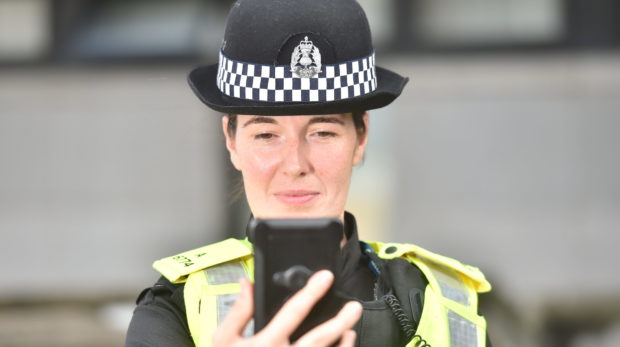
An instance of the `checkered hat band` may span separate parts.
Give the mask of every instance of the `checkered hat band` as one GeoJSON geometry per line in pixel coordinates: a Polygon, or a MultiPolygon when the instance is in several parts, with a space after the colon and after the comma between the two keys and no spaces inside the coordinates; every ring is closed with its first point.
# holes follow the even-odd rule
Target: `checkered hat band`
{"type": "Polygon", "coordinates": [[[247,100],[273,102],[326,102],[346,99],[360,96],[373,92],[377,86],[374,53],[361,59],[342,63],[321,66],[321,72],[312,77],[299,77],[292,72],[289,65],[271,66],[241,62],[230,59],[220,52],[217,80],[217,84],[220,91],[229,96],[247,100]]]}

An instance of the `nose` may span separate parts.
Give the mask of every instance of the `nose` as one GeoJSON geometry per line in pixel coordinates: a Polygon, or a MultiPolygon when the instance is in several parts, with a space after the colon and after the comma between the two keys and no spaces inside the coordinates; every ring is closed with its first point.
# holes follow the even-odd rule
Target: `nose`
{"type": "Polygon", "coordinates": [[[287,147],[287,151],[284,151],[284,156],[282,162],[282,170],[284,174],[293,177],[299,177],[307,175],[308,173],[312,171],[312,167],[308,151],[308,147],[304,141],[296,139],[288,142],[287,147]]]}

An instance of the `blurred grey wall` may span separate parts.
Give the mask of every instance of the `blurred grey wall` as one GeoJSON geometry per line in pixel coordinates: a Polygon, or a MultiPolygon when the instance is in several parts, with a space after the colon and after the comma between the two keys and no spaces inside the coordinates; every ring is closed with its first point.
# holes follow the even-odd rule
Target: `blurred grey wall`
{"type": "MultiPolygon", "coordinates": [[[[583,313],[619,299],[620,277],[611,275],[616,272],[617,260],[615,249],[620,237],[617,232],[620,225],[620,138],[617,134],[620,129],[620,54],[584,55],[553,55],[540,56],[479,57],[475,59],[428,59],[410,70],[415,85],[406,92],[411,103],[395,111],[396,148],[407,148],[408,160],[397,160],[396,181],[407,194],[399,195],[394,220],[399,220],[395,236],[402,241],[412,237],[428,247],[482,267],[496,287],[496,294],[507,298],[533,330],[539,330],[552,309],[572,307],[583,313]]],[[[615,316],[619,317],[620,309],[616,305],[615,316]]]]}
{"type": "MultiPolygon", "coordinates": [[[[616,276],[617,258],[615,249],[620,237],[617,232],[620,221],[620,138],[617,134],[620,129],[620,53],[602,54],[479,55],[466,57],[427,56],[392,58],[378,61],[412,78],[401,98],[387,108],[371,111],[371,132],[367,156],[363,166],[355,171],[352,199],[372,200],[376,211],[385,216],[381,222],[360,223],[362,237],[415,243],[434,251],[480,267],[494,286],[490,308],[485,312],[489,317],[489,329],[501,346],[556,345],[545,340],[553,321],[563,319],[575,325],[574,335],[587,324],[598,325],[598,330],[615,329],[613,324],[620,318],[620,278],[616,276]],[[367,224],[384,226],[389,232],[384,236],[364,229],[367,224]],[[500,314],[494,310],[505,305],[500,314]]],[[[352,211],[369,212],[354,205],[352,211]]]]}
{"type": "Polygon", "coordinates": [[[221,183],[224,171],[219,164],[223,149],[219,134],[219,117],[206,111],[190,92],[185,81],[186,68],[153,67],[148,69],[130,68],[48,69],[44,68],[5,70],[0,73],[0,164],[0,228],[1,298],[108,296],[136,292],[156,280],[156,273],[149,270],[151,261],[170,253],[188,249],[222,237],[226,198],[221,183]]]}

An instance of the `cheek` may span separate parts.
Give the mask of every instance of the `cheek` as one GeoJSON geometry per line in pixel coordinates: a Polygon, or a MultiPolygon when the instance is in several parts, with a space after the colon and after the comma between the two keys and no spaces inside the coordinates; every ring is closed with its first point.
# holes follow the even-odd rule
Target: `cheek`
{"type": "Polygon", "coordinates": [[[346,184],[350,179],[352,167],[353,153],[352,146],[348,146],[345,144],[332,147],[327,150],[317,151],[314,156],[315,169],[318,176],[321,177],[325,184],[335,185],[337,187],[346,188],[346,184]]]}
{"type": "Polygon", "coordinates": [[[245,152],[241,151],[239,154],[239,161],[241,170],[245,181],[252,182],[253,185],[245,185],[248,187],[256,186],[256,183],[263,183],[267,182],[272,178],[276,171],[279,161],[278,157],[273,154],[259,151],[245,152]]]}

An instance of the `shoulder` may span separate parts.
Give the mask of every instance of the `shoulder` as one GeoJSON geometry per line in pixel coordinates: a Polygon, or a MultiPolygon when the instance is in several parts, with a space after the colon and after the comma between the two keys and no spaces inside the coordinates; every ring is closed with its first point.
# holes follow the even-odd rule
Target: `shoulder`
{"type": "Polygon", "coordinates": [[[189,274],[217,265],[233,260],[246,257],[252,254],[253,250],[251,243],[246,240],[240,240],[231,238],[222,241],[158,260],[153,263],[153,268],[163,275],[170,283],[175,284],[184,283],[189,274]]]}
{"type": "Polygon", "coordinates": [[[161,276],[155,284],[151,287],[146,288],[141,292],[136,300],[136,305],[148,305],[161,302],[169,303],[179,308],[183,311],[183,293],[184,283],[180,283],[176,284],[169,281],[165,277],[161,276]]]}
{"type": "Polygon", "coordinates": [[[127,332],[125,346],[182,346],[191,345],[191,340],[185,312],[183,284],[174,284],[162,277],[152,286],[142,291],[137,300],[135,309],[127,332]]]}
{"type": "Polygon", "coordinates": [[[416,245],[407,243],[396,243],[366,242],[377,254],[381,258],[386,259],[403,258],[413,263],[424,263],[451,269],[457,272],[461,275],[471,280],[477,292],[483,293],[491,290],[491,285],[486,279],[483,273],[477,267],[465,264],[453,258],[448,257],[435,253],[416,245]]]}

